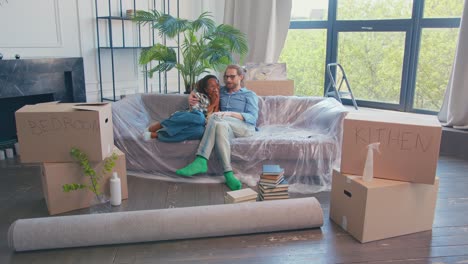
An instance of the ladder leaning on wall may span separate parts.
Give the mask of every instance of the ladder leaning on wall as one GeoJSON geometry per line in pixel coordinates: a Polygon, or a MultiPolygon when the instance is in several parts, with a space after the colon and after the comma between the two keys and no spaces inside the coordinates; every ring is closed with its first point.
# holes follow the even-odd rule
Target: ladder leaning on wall
{"type": "Polygon", "coordinates": [[[338,63],[328,63],[327,66],[327,74],[330,80],[323,97],[333,97],[341,103],[342,103],[341,98],[349,96],[353,104],[355,109],[358,110],[358,107],[350,86],[348,79],[344,70],[342,66],[338,63]],[[336,77],[338,74],[338,70],[340,70],[342,76],[341,80],[338,86],[333,74],[332,67],[336,67],[335,72],[336,70],[336,77]],[[342,91],[341,89],[344,81],[346,83],[347,91],[342,91]]]}

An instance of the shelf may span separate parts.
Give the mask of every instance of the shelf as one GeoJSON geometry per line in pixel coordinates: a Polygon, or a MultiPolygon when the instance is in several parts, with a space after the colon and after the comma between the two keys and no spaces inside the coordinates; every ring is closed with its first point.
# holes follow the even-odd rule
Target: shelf
{"type": "Polygon", "coordinates": [[[97,19],[110,20],[108,19],[113,20],[127,20],[131,21],[133,19],[131,18],[116,16],[99,16],[101,17],[97,17],[97,19]]]}
{"type": "MultiPolygon", "coordinates": [[[[125,50],[139,53],[142,49],[154,47],[156,37],[150,21],[149,30],[150,35],[148,41],[142,42],[141,27],[146,25],[139,24],[133,21],[133,16],[127,17],[122,11],[116,12],[122,9],[122,3],[127,0],[94,0],[95,10],[97,45],[97,51],[99,78],[99,89],[101,101],[106,101],[113,102],[121,100],[121,95],[125,96],[125,89],[116,89],[116,76],[117,74],[115,70],[116,64],[115,58],[116,54],[113,50],[119,50],[117,54],[125,53],[125,50]],[[103,85],[103,72],[104,70],[102,64],[105,57],[106,63],[106,72],[110,72],[112,90],[104,96],[103,85]],[[104,6],[104,3],[107,2],[107,10],[103,9],[104,14],[110,14],[106,16],[99,16],[98,2],[104,6]],[[115,42],[113,33],[116,29],[121,36],[121,41],[115,42]],[[133,26],[131,28],[128,27],[131,22],[137,24],[136,33],[133,26]],[[102,36],[106,37],[106,42],[103,38],[104,47],[100,45],[102,36]],[[126,34],[130,29],[131,34],[126,34]],[[101,32],[105,25],[106,29],[101,32]],[[117,47],[113,43],[118,43],[117,47]]],[[[148,91],[148,75],[146,72],[146,66],[142,66],[145,68],[145,72],[143,82],[143,89],[146,94],[148,91]]],[[[162,0],[163,6],[161,12],[164,13],[169,12],[169,0],[162,0]]],[[[133,0],[132,10],[136,12],[140,6],[135,6],[137,1],[133,0]]],[[[176,0],[177,14],[179,6],[179,0],[176,0]]],[[[156,1],[147,1],[152,2],[152,7],[156,7],[156,1]]],[[[161,90],[161,78],[159,81],[159,90],[161,90]]],[[[179,49],[179,46],[174,46],[173,49],[179,49]]],[[[139,91],[139,87],[137,87],[134,91],[139,91]]],[[[138,76],[135,81],[140,81],[138,76]]],[[[151,5],[148,5],[146,9],[148,9],[151,5]]],[[[124,63],[122,67],[126,67],[124,63]]],[[[146,32],[144,36],[146,39],[146,32]]]]}
{"type": "MultiPolygon", "coordinates": [[[[139,49],[146,48],[150,48],[153,46],[128,46],[124,47],[120,46],[109,47],[105,46],[102,46],[98,48],[101,49],[139,49]]],[[[177,48],[179,47],[175,46],[168,46],[168,48],[178,49],[177,48]]]]}
{"type": "Polygon", "coordinates": [[[115,100],[111,98],[106,98],[104,97],[101,99],[103,103],[105,101],[115,102],[120,100],[120,96],[116,97],[116,100],[115,100]]]}
{"type": "Polygon", "coordinates": [[[149,48],[152,46],[140,46],[142,47],[136,46],[132,46],[120,47],[122,46],[117,47],[113,46],[115,47],[101,47],[103,46],[99,47],[99,49],[110,49],[108,50],[113,49],[136,49],[149,48]]]}

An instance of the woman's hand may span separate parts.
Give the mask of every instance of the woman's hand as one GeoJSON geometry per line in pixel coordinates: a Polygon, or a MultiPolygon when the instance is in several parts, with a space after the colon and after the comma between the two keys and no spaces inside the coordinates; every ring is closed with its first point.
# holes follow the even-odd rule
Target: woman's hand
{"type": "Polygon", "coordinates": [[[188,101],[188,102],[191,107],[195,105],[199,102],[199,98],[196,95],[194,91],[193,91],[189,94],[188,101]]]}

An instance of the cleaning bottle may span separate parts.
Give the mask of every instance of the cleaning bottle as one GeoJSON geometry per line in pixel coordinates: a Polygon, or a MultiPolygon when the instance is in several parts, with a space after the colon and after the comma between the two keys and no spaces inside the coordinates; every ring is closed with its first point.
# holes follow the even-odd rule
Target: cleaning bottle
{"type": "Polygon", "coordinates": [[[363,173],[363,181],[369,182],[372,181],[373,177],[373,169],[374,165],[373,160],[374,162],[373,155],[374,150],[376,150],[380,153],[379,149],[380,143],[381,142],[375,142],[377,143],[372,143],[367,146],[368,149],[367,154],[365,165],[363,173]]]}
{"type": "Polygon", "coordinates": [[[118,176],[117,172],[113,172],[113,174],[110,180],[110,193],[111,195],[110,202],[112,206],[119,206],[121,203],[122,198],[121,197],[121,182],[119,177],[118,176]]]}

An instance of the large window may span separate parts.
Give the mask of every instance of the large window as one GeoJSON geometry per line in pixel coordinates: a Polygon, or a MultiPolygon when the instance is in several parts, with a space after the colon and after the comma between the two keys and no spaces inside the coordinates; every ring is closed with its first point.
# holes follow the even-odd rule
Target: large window
{"type": "Polygon", "coordinates": [[[337,20],[372,20],[395,19],[406,19],[411,18],[412,10],[412,0],[337,0],[337,20]]]}
{"type": "Polygon", "coordinates": [[[340,32],[338,35],[338,46],[337,59],[346,71],[348,79],[353,81],[352,85],[354,96],[358,99],[398,104],[400,97],[400,91],[402,75],[403,60],[405,44],[405,32],[373,32],[340,32]]]}
{"type": "Polygon", "coordinates": [[[299,29],[297,30],[290,30],[287,37],[286,44],[287,48],[284,49],[281,55],[282,61],[287,63],[288,78],[295,80],[295,94],[303,96],[314,94],[314,95],[323,94],[324,77],[326,60],[326,29],[299,29]]]}
{"type": "Polygon", "coordinates": [[[421,36],[420,53],[418,63],[416,78],[416,83],[414,101],[414,108],[439,111],[443,101],[444,93],[448,83],[454,59],[458,29],[456,28],[442,28],[430,29],[423,28],[421,36]]]}
{"type": "Polygon", "coordinates": [[[461,13],[463,8],[463,0],[339,0],[319,1],[293,0],[290,29],[279,61],[287,63],[288,77],[295,80],[296,94],[322,96],[328,81],[325,70],[328,63],[339,62],[344,68],[352,89],[359,105],[389,109],[430,113],[435,113],[440,109],[454,58],[461,13]]]}

